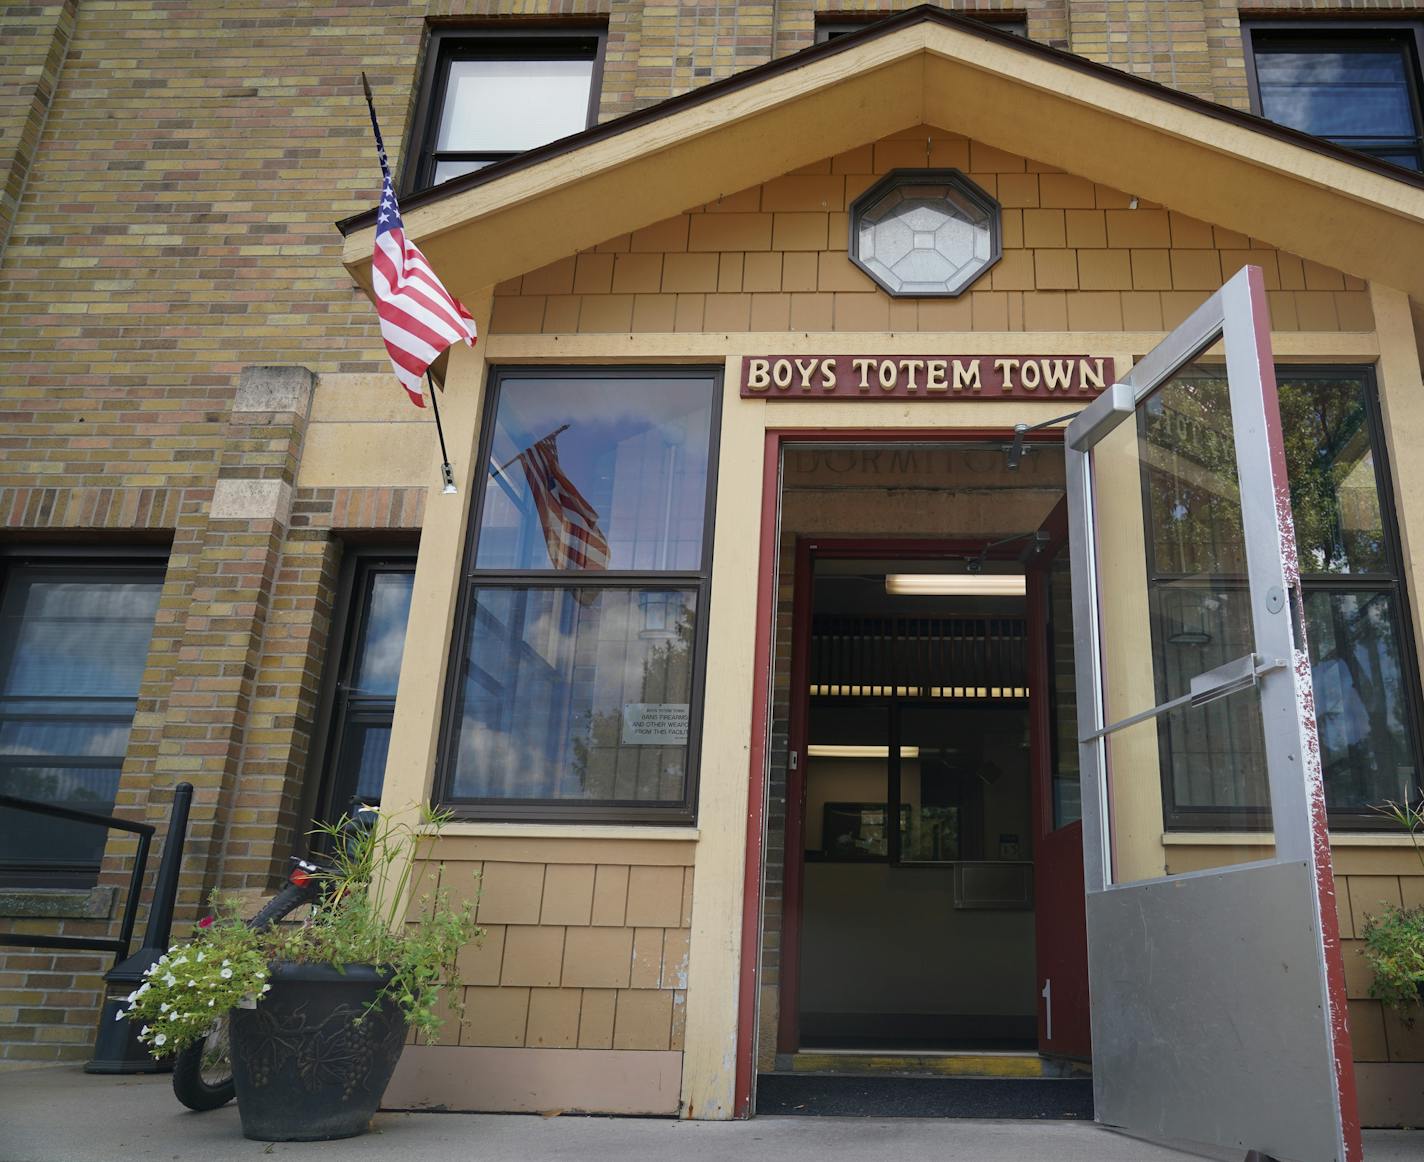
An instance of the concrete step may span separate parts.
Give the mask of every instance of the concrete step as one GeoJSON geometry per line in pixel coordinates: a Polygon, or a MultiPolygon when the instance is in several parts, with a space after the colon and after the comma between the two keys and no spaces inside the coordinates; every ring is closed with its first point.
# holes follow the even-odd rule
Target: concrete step
{"type": "Polygon", "coordinates": [[[883,1053],[859,1050],[816,1050],[778,1056],[775,1072],[799,1075],[994,1078],[1091,1078],[1091,1065],[1085,1062],[1043,1057],[1031,1052],[905,1052],[883,1053]]]}

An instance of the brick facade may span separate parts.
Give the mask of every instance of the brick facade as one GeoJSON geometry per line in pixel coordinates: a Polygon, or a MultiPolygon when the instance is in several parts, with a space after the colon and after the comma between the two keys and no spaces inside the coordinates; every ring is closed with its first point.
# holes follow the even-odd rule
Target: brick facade
{"type": "MultiPolygon", "coordinates": [[[[0,532],[8,543],[167,544],[168,567],[116,809],[162,825],[176,781],[196,784],[178,921],[191,923],[211,890],[270,891],[314,797],[309,759],[343,546],[354,538],[412,540],[421,530],[426,489],[411,482],[345,488],[303,484],[300,471],[315,381],[386,372],[372,307],[343,271],[334,220],[368,207],[378,186],[358,72],[371,75],[392,156],[403,155],[428,22],[545,17],[607,23],[599,119],[606,121],[812,44],[817,14],[890,13],[909,3],[667,4],[596,0],[467,3],[378,0],[362,5],[81,3],[0,4],[0,532]]],[[[1157,331],[1173,325],[1245,261],[1265,266],[1278,331],[1370,331],[1374,325],[1363,283],[1262,244],[1128,196],[932,127],[920,127],[727,197],[500,285],[489,329],[504,334],[844,331],[1157,331]],[[879,173],[924,163],[958,166],[1004,204],[1005,257],[983,284],[958,301],[888,300],[845,258],[846,207],[879,173]]],[[[468,955],[462,1046],[679,1050],[691,892],[691,847],[655,864],[609,851],[568,864],[471,844],[464,870],[484,869],[486,945],[468,955]]],[[[1209,0],[994,0],[955,7],[1023,13],[1029,37],[1241,109],[1248,101],[1237,5],[1209,0]]],[[[21,952],[0,955],[0,1066],[86,1058],[100,995],[101,957],[21,952]]],[[[42,918],[0,893],[0,926],[10,931],[107,932],[130,849],[113,843],[97,890],[42,918]]],[[[1365,1061],[1424,1059],[1417,1039],[1362,1001],[1356,1047],[1365,1061]]],[[[1351,875],[1341,900],[1415,899],[1416,877],[1351,875]]],[[[1403,4],[1265,2],[1252,10],[1408,10],[1403,4]]],[[[779,893],[768,895],[766,984],[774,983],[779,893]]],[[[785,570],[777,633],[789,630],[790,569],[785,570]]],[[[784,712],[774,727],[774,769],[785,767],[784,712]]],[[[783,713],[787,675],[783,651],[775,674],[783,713]]],[[[778,856],[774,786],[771,854],[778,856]]]]}

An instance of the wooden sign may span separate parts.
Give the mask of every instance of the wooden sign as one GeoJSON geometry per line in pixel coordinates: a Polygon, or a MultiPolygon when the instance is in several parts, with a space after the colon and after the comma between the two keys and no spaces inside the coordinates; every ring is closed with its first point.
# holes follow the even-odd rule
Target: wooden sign
{"type": "Polygon", "coordinates": [[[1081,355],[1053,356],[747,356],[742,363],[741,397],[792,400],[941,400],[950,398],[966,400],[1071,398],[1090,399],[1106,389],[1110,364],[1106,358],[1081,355]]]}

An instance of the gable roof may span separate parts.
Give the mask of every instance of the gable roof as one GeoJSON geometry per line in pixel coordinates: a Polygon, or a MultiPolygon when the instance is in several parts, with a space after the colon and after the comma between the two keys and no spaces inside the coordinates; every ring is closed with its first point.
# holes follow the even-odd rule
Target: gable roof
{"type": "MultiPolygon", "coordinates": [[[[473,291],[806,165],[918,125],[934,125],[1168,206],[1363,278],[1378,280],[1424,299],[1424,177],[1339,146],[930,6],[921,6],[849,35],[739,73],[403,200],[405,225],[456,294],[473,291]]],[[[339,222],[346,239],[342,260],[353,277],[368,288],[373,211],[339,222]]]]}

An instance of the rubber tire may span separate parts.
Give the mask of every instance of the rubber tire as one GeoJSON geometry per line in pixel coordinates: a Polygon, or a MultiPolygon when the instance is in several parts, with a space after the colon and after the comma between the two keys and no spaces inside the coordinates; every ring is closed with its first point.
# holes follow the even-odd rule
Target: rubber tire
{"type": "Polygon", "coordinates": [[[221,1107],[231,1101],[235,1095],[235,1087],[230,1073],[223,1081],[213,1084],[204,1079],[202,1069],[205,1040],[188,1046],[175,1056],[172,1074],[172,1086],[175,1097],[186,1107],[195,1111],[204,1112],[221,1107]]]}
{"type": "MultiPolygon", "coordinates": [[[[172,1076],[173,1092],[181,1104],[194,1111],[203,1112],[218,1108],[233,1100],[236,1091],[230,1074],[222,1081],[214,1084],[204,1080],[202,1067],[206,1037],[203,1042],[196,1042],[175,1055],[172,1076]]],[[[249,922],[249,927],[261,931],[315,897],[315,888],[311,885],[300,886],[288,883],[249,922]]]]}

